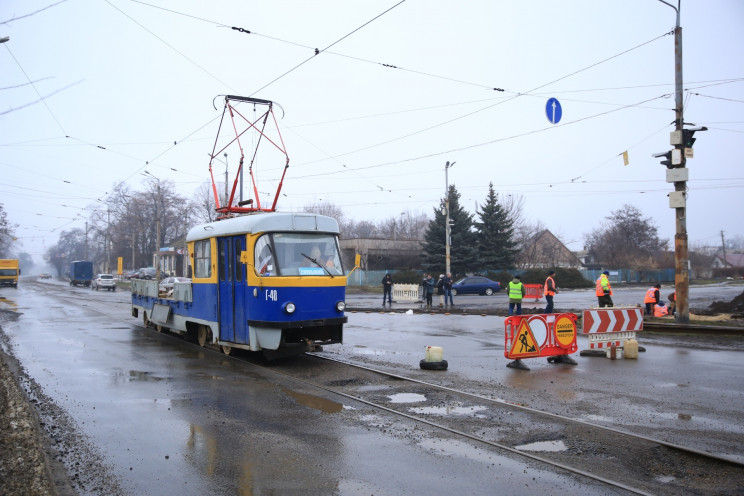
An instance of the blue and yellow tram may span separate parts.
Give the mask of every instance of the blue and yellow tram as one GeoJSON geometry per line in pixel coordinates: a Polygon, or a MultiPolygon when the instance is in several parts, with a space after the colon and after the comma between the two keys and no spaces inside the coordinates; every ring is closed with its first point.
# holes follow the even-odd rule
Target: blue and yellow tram
{"type": "Polygon", "coordinates": [[[319,345],[341,343],[343,336],[346,278],[338,243],[339,226],[335,219],[317,214],[263,212],[226,219],[193,227],[186,238],[192,282],[175,284],[172,296],[158,295],[158,281],[134,280],[132,288],[132,316],[142,316],[144,324],[184,334],[201,345],[216,344],[228,355],[234,348],[287,354],[298,353],[319,345]]]}

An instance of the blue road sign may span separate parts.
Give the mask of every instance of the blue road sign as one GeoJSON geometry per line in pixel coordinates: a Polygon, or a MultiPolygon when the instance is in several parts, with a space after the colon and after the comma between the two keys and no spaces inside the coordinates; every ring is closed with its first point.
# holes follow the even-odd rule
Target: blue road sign
{"type": "Polygon", "coordinates": [[[546,114],[549,121],[553,124],[557,124],[561,120],[562,114],[562,110],[561,106],[559,102],[556,98],[550,98],[546,104],[546,114]]]}

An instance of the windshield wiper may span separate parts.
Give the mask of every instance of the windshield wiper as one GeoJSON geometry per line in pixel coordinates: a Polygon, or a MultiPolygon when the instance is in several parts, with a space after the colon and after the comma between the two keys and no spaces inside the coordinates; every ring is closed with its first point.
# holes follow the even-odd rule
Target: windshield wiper
{"type": "Polygon", "coordinates": [[[301,253],[301,255],[309,260],[324,270],[327,274],[333,278],[334,277],[332,273],[322,264],[315,259],[311,258],[311,257],[304,253],[301,253]]]}

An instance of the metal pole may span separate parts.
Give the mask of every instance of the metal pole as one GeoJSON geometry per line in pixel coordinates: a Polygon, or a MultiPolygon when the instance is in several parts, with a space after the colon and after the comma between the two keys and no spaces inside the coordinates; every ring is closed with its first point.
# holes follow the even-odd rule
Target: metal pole
{"type": "Polygon", "coordinates": [[[445,247],[446,269],[445,273],[448,274],[451,272],[450,267],[450,251],[451,235],[450,222],[449,199],[448,174],[448,169],[456,163],[447,161],[445,167],[445,178],[446,182],[445,197],[445,215],[446,219],[445,232],[445,247]]]}
{"type": "Polygon", "coordinates": [[[157,183],[157,188],[158,194],[156,208],[157,223],[156,242],[156,280],[160,282],[160,246],[161,230],[160,207],[160,182],[158,178],[157,183]]]}

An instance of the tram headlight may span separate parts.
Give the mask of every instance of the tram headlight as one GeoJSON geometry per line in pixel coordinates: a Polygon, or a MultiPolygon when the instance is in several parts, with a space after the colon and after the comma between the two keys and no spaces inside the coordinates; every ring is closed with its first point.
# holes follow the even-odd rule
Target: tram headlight
{"type": "Polygon", "coordinates": [[[283,309],[287,314],[292,314],[294,313],[296,309],[296,305],[292,302],[286,302],[283,309]]]}
{"type": "Polygon", "coordinates": [[[345,310],[345,306],[346,306],[344,301],[338,301],[336,304],[336,308],[338,312],[342,312],[345,310]]]}

